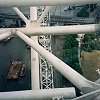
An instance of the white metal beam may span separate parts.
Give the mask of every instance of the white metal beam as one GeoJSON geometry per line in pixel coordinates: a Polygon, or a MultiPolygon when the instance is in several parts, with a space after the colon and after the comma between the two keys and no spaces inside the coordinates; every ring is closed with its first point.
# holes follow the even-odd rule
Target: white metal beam
{"type": "Polygon", "coordinates": [[[99,4],[100,2],[100,0],[0,0],[0,7],[11,7],[24,6],[52,6],[65,5],[72,5],[79,4],[77,5],[84,4],[92,4],[96,3],[99,4]]]}
{"type": "MultiPolygon", "coordinates": [[[[32,48],[31,49],[31,82],[32,90],[35,90],[40,89],[40,81],[39,74],[40,76],[39,71],[39,57],[37,52],[32,48]]],[[[37,43],[38,43],[38,39],[37,36],[32,36],[31,39],[35,41],[37,43]]]]}
{"type": "Polygon", "coordinates": [[[36,28],[38,27],[33,28],[19,29],[18,30],[28,35],[61,35],[72,34],[76,34],[89,33],[93,33],[99,31],[100,31],[100,24],[90,24],[86,25],[78,25],[64,26],[59,26],[45,27],[40,27],[36,28]]]}
{"type": "Polygon", "coordinates": [[[50,12],[51,6],[46,6],[45,10],[44,11],[40,17],[37,21],[40,23],[41,23],[46,15],[47,13],[48,15],[49,10],[50,12]]]}
{"type": "MultiPolygon", "coordinates": [[[[31,80],[32,90],[40,89],[40,85],[39,76],[39,57],[37,52],[32,48],[31,49],[31,80]]],[[[34,21],[37,21],[37,7],[30,7],[30,24],[28,28],[28,26],[27,24],[28,29],[29,28],[34,28],[32,29],[34,29],[35,25],[34,26],[34,21]]],[[[38,42],[38,36],[31,36],[32,41],[33,39],[37,44],[38,42]]]]}
{"type": "Polygon", "coordinates": [[[12,35],[11,32],[11,31],[4,33],[0,35],[0,41],[7,38],[12,35]]]}
{"type": "Polygon", "coordinates": [[[30,7],[30,21],[37,21],[37,7],[30,7]]]}
{"type": "Polygon", "coordinates": [[[13,7],[14,10],[21,19],[26,23],[28,22],[28,20],[23,14],[17,7],[13,7]]]}
{"type": "Polygon", "coordinates": [[[2,34],[6,32],[11,31],[12,28],[0,28],[0,34],[2,34]]]}
{"type": "Polygon", "coordinates": [[[55,56],[51,53],[43,48],[43,47],[36,43],[31,39],[27,36],[21,32],[17,31],[16,34],[28,44],[33,48],[42,56],[52,64],[56,69],[70,81],[80,90],[84,93],[87,93],[93,91],[97,89],[100,89],[100,85],[97,84],[93,82],[89,81],[85,78],[70,67],[55,56]]]}
{"type": "Polygon", "coordinates": [[[82,33],[80,34],[84,33],[82,34],[87,33],[94,33],[100,31],[100,24],[90,24],[86,25],[78,25],[64,26],[59,26],[45,27],[33,27],[19,28],[0,28],[0,34],[1,34],[10,30],[12,30],[16,31],[17,30],[22,32],[26,34],[27,35],[31,36],[34,35],[32,36],[37,35],[35,36],[40,35],[59,35],[74,34],[78,34],[82,33]]]}
{"type": "Polygon", "coordinates": [[[0,92],[0,100],[51,100],[53,96],[54,97],[61,96],[67,99],[67,98],[70,99],[77,97],[76,96],[75,89],[73,88],[57,88],[55,89],[48,89],[36,90],[32,90],[20,91],[6,92],[0,92]]]}

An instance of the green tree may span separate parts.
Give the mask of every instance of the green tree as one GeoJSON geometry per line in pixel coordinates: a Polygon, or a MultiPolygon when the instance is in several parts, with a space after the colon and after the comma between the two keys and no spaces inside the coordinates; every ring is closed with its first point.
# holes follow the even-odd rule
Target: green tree
{"type": "Polygon", "coordinates": [[[74,64],[75,63],[79,63],[79,60],[78,55],[74,55],[73,57],[72,55],[72,63],[74,64]]]}
{"type": "Polygon", "coordinates": [[[77,55],[78,55],[78,47],[74,47],[70,50],[72,50],[72,56],[77,55]]]}
{"type": "Polygon", "coordinates": [[[82,70],[79,64],[78,63],[74,63],[73,65],[73,69],[77,71],[78,73],[83,74],[82,70]]]}
{"type": "MultiPolygon", "coordinates": [[[[78,41],[76,40],[77,36],[78,35],[66,35],[66,39],[65,41],[64,48],[63,47],[64,51],[63,55],[64,53],[63,58],[64,58],[64,62],[70,66],[71,67],[75,69],[73,66],[75,63],[79,64],[78,51],[78,41]]],[[[79,67],[81,66],[76,66],[79,67]]],[[[77,67],[77,69],[78,69],[78,68],[77,67]]],[[[80,71],[80,68],[79,69],[80,71]]],[[[77,70],[76,69],[76,71],[77,71],[77,70]]]]}
{"type": "Polygon", "coordinates": [[[97,50],[99,46],[99,42],[97,41],[99,41],[97,36],[94,32],[94,34],[86,34],[84,37],[82,46],[82,50],[89,52],[91,52],[93,50],[97,50]]]}

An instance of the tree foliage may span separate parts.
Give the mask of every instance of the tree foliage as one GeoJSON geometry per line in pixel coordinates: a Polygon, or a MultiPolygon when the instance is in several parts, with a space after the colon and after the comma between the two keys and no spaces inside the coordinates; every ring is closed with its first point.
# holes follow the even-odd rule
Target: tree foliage
{"type": "Polygon", "coordinates": [[[82,72],[81,68],[79,64],[78,51],[78,41],[75,39],[79,36],[75,35],[67,35],[66,38],[65,43],[63,48],[64,50],[63,56],[64,60],[64,62],[70,66],[75,70],[81,74],[82,74],[82,72]]]}
{"type": "MultiPolygon", "coordinates": [[[[64,50],[63,54],[63,58],[64,62],[79,73],[82,74],[82,70],[79,63],[78,52],[78,41],[75,39],[79,37],[76,35],[66,35],[66,38],[65,43],[63,48],[64,50]]],[[[73,86],[73,84],[71,84],[64,76],[63,78],[63,85],[68,87],[69,86],[73,86]]],[[[76,88],[77,92],[76,93],[79,97],[80,93],[79,90],[76,88]]]]}
{"type": "Polygon", "coordinates": [[[82,42],[83,42],[82,46],[82,50],[89,52],[92,52],[92,50],[100,50],[99,35],[98,37],[95,33],[93,34],[85,34],[84,38],[82,42]]]}

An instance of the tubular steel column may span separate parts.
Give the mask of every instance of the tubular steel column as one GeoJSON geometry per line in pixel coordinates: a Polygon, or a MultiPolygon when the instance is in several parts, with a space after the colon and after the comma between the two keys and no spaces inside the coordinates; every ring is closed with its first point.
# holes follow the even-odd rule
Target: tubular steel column
{"type": "MultiPolygon", "coordinates": [[[[40,89],[39,75],[39,61],[38,54],[32,47],[31,50],[31,78],[32,90],[36,89],[40,89]]],[[[30,7],[30,23],[33,28],[35,27],[34,23],[37,19],[37,7],[30,7]]],[[[38,36],[31,36],[32,41],[33,39],[37,44],[38,42],[38,36]]]]}
{"type": "Polygon", "coordinates": [[[95,3],[99,4],[100,2],[100,0],[0,0],[0,6],[3,7],[7,7],[22,6],[54,6],[58,5],[56,6],[63,5],[81,5],[84,4],[82,5],[87,4],[97,4],[95,3]]]}
{"type": "Polygon", "coordinates": [[[14,10],[22,20],[23,20],[26,24],[28,20],[27,19],[23,14],[17,7],[13,7],[14,10]]]}
{"type": "Polygon", "coordinates": [[[9,32],[6,32],[2,34],[0,34],[0,41],[9,37],[12,35],[11,31],[7,31],[9,32]]]}
{"type": "Polygon", "coordinates": [[[71,99],[76,97],[75,89],[71,87],[69,88],[63,88],[49,89],[34,90],[17,91],[9,92],[0,92],[0,100],[52,100],[52,97],[58,97],[59,96],[67,99],[71,99]]]}

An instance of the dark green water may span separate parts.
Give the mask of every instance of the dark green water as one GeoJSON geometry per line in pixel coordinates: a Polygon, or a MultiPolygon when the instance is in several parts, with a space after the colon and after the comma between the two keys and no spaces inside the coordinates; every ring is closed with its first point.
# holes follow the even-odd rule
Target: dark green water
{"type": "Polygon", "coordinates": [[[0,42],[0,91],[11,91],[26,90],[31,89],[31,79],[30,81],[31,77],[30,79],[31,75],[30,66],[31,66],[30,61],[30,49],[27,49],[25,42],[19,38],[17,37],[15,37],[13,38],[7,42],[6,43],[0,42]],[[26,64],[27,67],[25,77],[21,78],[16,79],[18,80],[7,80],[7,74],[9,70],[10,66],[10,61],[15,61],[13,60],[17,60],[21,61],[26,64]]]}

